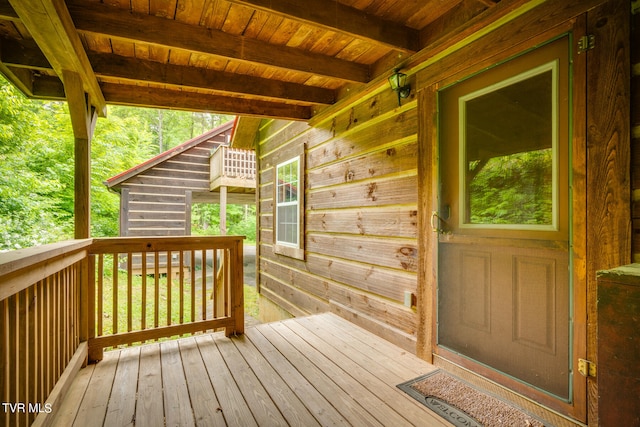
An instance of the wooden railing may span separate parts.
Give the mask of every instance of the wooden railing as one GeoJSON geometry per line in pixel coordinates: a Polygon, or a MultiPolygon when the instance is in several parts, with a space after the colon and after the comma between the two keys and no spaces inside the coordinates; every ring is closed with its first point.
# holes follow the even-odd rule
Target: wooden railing
{"type": "Polygon", "coordinates": [[[211,167],[210,176],[212,187],[217,187],[221,185],[234,186],[255,186],[256,172],[256,159],[254,150],[246,150],[233,148],[226,146],[220,146],[213,153],[210,161],[211,167]]]}
{"type": "Polygon", "coordinates": [[[89,359],[100,360],[103,348],[152,340],[208,330],[225,329],[227,335],[243,332],[244,319],[243,304],[243,238],[231,236],[213,237],[168,237],[96,239],[90,249],[90,282],[95,284],[89,297],[97,302],[89,314],[89,359]]]}
{"type": "Polygon", "coordinates": [[[74,376],[86,359],[87,353],[87,252],[92,240],[81,240],[60,243],[0,254],[0,402],[0,426],[31,425],[39,413],[53,413],[58,407],[56,396],[63,395],[68,384],[65,379],[74,376]]]}
{"type": "Polygon", "coordinates": [[[49,425],[76,372],[88,361],[101,359],[104,348],[224,328],[227,336],[244,331],[243,286],[243,238],[231,236],[218,237],[118,238],[77,240],[0,254],[0,426],[49,425]]]}

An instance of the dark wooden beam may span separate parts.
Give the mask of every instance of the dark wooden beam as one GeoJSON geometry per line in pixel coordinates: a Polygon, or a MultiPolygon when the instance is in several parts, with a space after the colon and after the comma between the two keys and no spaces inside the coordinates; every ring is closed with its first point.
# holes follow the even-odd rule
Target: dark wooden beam
{"type": "Polygon", "coordinates": [[[314,25],[320,26],[326,29],[348,34],[354,37],[409,53],[419,50],[419,36],[418,31],[390,21],[385,20],[379,17],[335,1],[319,0],[307,0],[303,2],[298,0],[229,0],[233,2],[272,13],[274,12],[292,19],[314,25]]]}
{"type": "Polygon", "coordinates": [[[69,9],[78,30],[82,33],[92,33],[133,42],[138,42],[222,57],[250,63],[254,63],[349,81],[364,83],[369,82],[369,66],[281,45],[271,45],[258,40],[229,34],[222,31],[183,23],[170,19],[137,13],[130,13],[129,11],[95,2],[79,4],[70,3],[69,9]]]}
{"type": "Polygon", "coordinates": [[[193,111],[205,111],[229,114],[236,114],[252,116],[267,117],[295,120],[308,120],[311,116],[311,107],[256,100],[249,100],[235,97],[231,97],[176,90],[153,88],[155,87],[126,85],[103,83],[102,89],[108,103],[115,104],[174,109],[193,111]]]}
{"type": "Polygon", "coordinates": [[[31,71],[21,68],[12,67],[0,62],[0,73],[4,75],[6,79],[10,81],[13,84],[27,96],[32,96],[33,88],[32,74],[31,71]]]}
{"type": "MultiPolygon", "coordinates": [[[[335,94],[332,90],[306,85],[278,81],[251,76],[170,64],[164,64],[153,61],[131,58],[110,54],[87,54],[97,76],[144,82],[153,82],[170,85],[181,86],[257,96],[266,98],[296,101],[311,104],[332,104],[335,100],[335,94]]],[[[26,40],[20,42],[0,38],[0,62],[12,67],[45,70],[52,70],[52,67],[34,42],[26,40]]]]}
{"type": "Polygon", "coordinates": [[[32,77],[33,82],[32,85],[32,97],[39,99],[46,99],[64,101],[65,99],[65,89],[61,79],[55,76],[46,76],[34,74],[32,77]]]}
{"type": "Polygon", "coordinates": [[[274,100],[285,100],[298,101],[309,104],[332,104],[335,100],[334,91],[327,89],[306,85],[291,83],[251,76],[207,69],[197,69],[192,67],[161,63],[153,61],[130,58],[108,54],[90,54],[89,57],[98,76],[143,82],[152,82],[176,86],[206,89],[235,94],[242,94],[262,97],[274,100]]]}
{"type": "Polygon", "coordinates": [[[18,68],[26,68],[40,70],[53,70],[53,68],[45,56],[39,48],[36,43],[31,40],[21,40],[20,42],[4,38],[0,38],[0,62],[18,68]]]}
{"type": "Polygon", "coordinates": [[[16,22],[21,20],[18,15],[8,1],[9,0],[0,0],[0,20],[6,20],[16,22]]]}
{"type": "Polygon", "coordinates": [[[8,0],[11,5],[56,72],[60,77],[65,71],[74,71],[81,77],[84,89],[90,96],[90,103],[96,106],[100,115],[106,115],[106,103],[103,96],[84,49],[68,10],[63,0],[8,0]]]}

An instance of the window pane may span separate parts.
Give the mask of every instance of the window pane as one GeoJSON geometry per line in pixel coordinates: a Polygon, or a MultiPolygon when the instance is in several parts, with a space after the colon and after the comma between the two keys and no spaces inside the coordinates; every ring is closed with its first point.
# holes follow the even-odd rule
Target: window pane
{"type": "Polygon", "coordinates": [[[276,189],[277,193],[276,202],[276,242],[294,246],[298,246],[299,214],[298,186],[299,184],[299,167],[300,161],[298,157],[294,159],[277,166],[277,180],[276,189]]]}
{"type": "Polygon", "coordinates": [[[298,173],[298,160],[279,166],[277,170],[277,202],[280,203],[297,201],[298,173]]]}
{"type": "Polygon", "coordinates": [[[461,134],[463,138],[463,188],[464,224],[477,224],[554,225],[554,194],[553,149],[555,140],[553,70],[547,66],[545,71],[523,77],[516,78],[514,83],[497,85],[461,99],[461,134]]]}
{"type": "Polygon", "coordinates": [[[297,205],[286,205],[284,206],[279,206],[277,210],[277,241],[297,245],[298,241],[298,229],[297,225],[298,221],[298,209],[297,205]]]}

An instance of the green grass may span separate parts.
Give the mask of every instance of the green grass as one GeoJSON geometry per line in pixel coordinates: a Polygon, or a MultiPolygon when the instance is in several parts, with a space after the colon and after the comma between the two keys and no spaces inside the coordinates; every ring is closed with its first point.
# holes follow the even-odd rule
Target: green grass
{"type": "MultiPolygon", "coordinates": [[[[181,290],[177,279],[169,280],[166,275],[158,277],[157,284],[155,276],[148,276],[132,275],[129,282],[129,277],[125,271],[119,270],[117,274],[117,330],[114,329],[114,316],[113,279],[112,260],[105,259],[105,273],[103,281],[102,301],[103,303],[101,316],[103,325],[101,335],[106,335],[152,328],[156,326],[162,326],[186,323],[202,319],[203,300],[211,311],[212,302],[210,298],[211,292],[211,281],[207,283],[205,296],[202,295],[202,282],[200,278],[196,278],[196,285],[192,288],[189,277],[185,277],[185,282],[181,290]],[[146,289],[145,303],[143,305],[143,284],[146,289]],[[157,300],[155,296],[156,288],[158,293],[157,300]],[[130,314],[127,307],[131,307],[130,314]],[[144,317],[144,328],[142,321],[144,317]],[[145,311],[143,316],[143,306],[145,311]]],[[[244,289],[245,314],[258,318],[258,309],[256,288],[245,284],[244,289]]],[[[100,297],[96,292],[96,304],[100,297]]]]}

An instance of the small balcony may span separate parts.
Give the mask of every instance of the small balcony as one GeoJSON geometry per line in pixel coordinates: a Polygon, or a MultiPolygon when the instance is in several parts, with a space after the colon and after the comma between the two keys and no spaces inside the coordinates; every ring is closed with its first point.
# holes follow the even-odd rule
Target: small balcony
{"type": "Polygon", "coordinates": [[[232,193],[237,192],[244,193],[251,192],[255,192],[256,184],[256,159],[254,151],[234,148],[227,146],[220,146],[211,154],[210,167],[210,190],[214,191],[218,190],[222,187],[226,187],[228,192],[232,193]]]}

